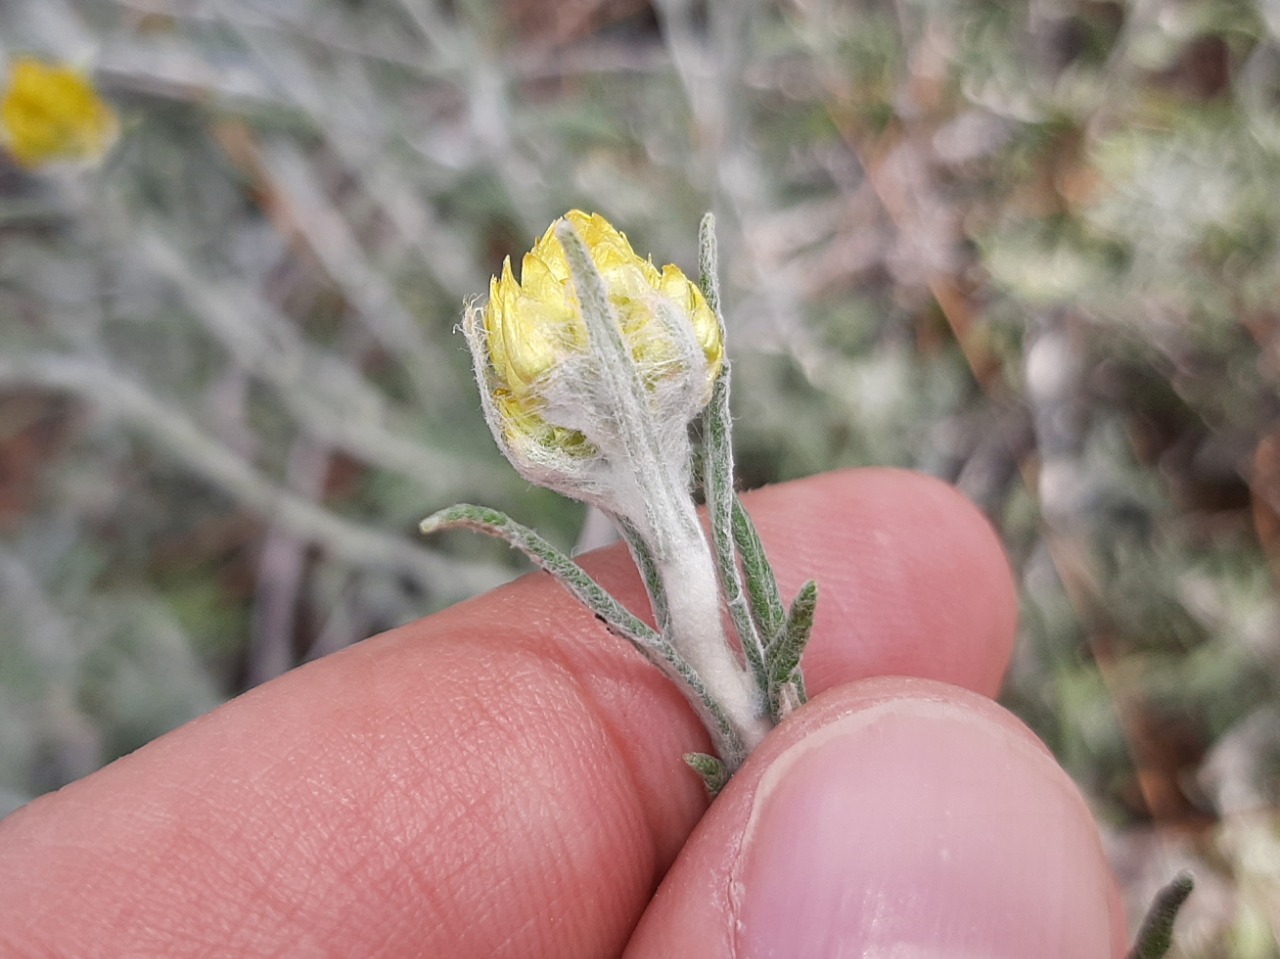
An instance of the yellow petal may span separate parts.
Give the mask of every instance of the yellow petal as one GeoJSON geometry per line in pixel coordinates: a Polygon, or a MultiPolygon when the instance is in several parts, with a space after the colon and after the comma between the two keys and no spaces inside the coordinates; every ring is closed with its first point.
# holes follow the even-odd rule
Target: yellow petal
{"type": "Polygon", "coordinates": [[[489,300],[484,310],[482,319],[489,362],[501,382],[507,382],[509,363],[502,329],[505,317],[511,314],[518,291],[518,285],[512,275],[509,256],[504,261],[500,278],[491,278],[489,300]]]}
{"type": "Polygon", "coordinates": [[[713,380],[718,374],[723,355],[723,342],[718,320],[711,310],[698,286],[690,281],[677,266],[669,264],[664,267],[659,286],[662,293],[678,304],[689,316],[699,343],[709,364],[713,367],[711,374],[713,380]]]}
{"type": "MultiPolygon", "coordinates": [[[[523,256],[521,271],[521,287],[525,296],[548,303],[569,300],[569,294],[567,268],[562,253],[557,257],[551,249],[535,250],[523,256]]],[[[556,250],[560,249],[557,243],[556,250]]]]}

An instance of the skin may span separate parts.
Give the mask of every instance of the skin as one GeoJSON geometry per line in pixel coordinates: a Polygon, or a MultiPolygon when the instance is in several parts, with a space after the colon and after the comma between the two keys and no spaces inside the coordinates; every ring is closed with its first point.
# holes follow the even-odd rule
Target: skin
{"type": "MultiPolygon", "coordinates": [[[[949,487],[911,473],[867,470],[821,476],[756,492],[746,498],[787,596],[812,576],[822,591],[805,671],[813,701],[773,732],[710,809],[701,785],[679,757],[709,744],[679,694],[542,573],[533,576],[300,668],[0,821],[0,953],[7,957],[369,956],[541,957],[972,956],[1101,959],[1122,954],[1124,931],[1114,889],[1088,809],[1046,751],[1018,721],[991,702],[1009,661],[1017,601],[999,541],[979,513],[949,487]]],[[[632,608],[644,608],[643,591],[625,553],[613,547],[587,557],[583,565],[632,608]]]]}

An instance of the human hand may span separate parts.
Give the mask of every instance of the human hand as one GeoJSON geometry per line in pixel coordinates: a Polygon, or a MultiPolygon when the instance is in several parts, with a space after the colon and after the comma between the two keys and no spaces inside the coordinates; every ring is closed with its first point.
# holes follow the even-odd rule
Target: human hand
{"type": "MultiPolygon", "coordinates": [[[[9,957],[277,956],[604,957],[855,956],[1101,959],[1124,952],[1123,916],[1088,809],[1049,754],[1017,720],[992,703],[1012,647],[1017,600],[997,539],[976,511],[946,486],[911,473],[871,470],[821,476],[745,496],[786,594],[812,576],[823,590],[804,672],[813,700],[770,735],[709,809],[700,782],[679,757],[708,747],[706,734],[677,690],[542,573],[298,669],[0,821],[0,954],[9,957]]],[[[642,609],[644,590],[621,547],[587,557],[582,564],[621,600],[642,609]]]]}

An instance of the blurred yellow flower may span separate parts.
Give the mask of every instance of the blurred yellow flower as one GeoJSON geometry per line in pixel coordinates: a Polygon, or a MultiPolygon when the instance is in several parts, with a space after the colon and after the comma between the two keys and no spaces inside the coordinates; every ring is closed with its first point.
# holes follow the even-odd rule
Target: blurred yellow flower
{"type": "MultiPolygon", "coordinates": [[[[480,369],[487,371],[493,406],[506,443],[519,447],[555,447],[566,454],[591,454],[597,446],[579,427],[580,416],[558,416],[551,408],[566,399],[588,405],[600,373],[598,356],[603,344],[592,346],[564,249],[556,235],[557,220],[523,258],[518,282],[507,259],[500,275],[490,281],[490,299],[482,314],[469,322],[469,338],[480,369]]],[[[681,430],[706,403],[723,362],[723,345],[719,323],[699,288],[673,264],[658,270],[650,260],[639,258],[624,235],[599,215],[572,210],[563,217],[576,229],[603,281],[608,301],[639,379],[665,415],[676,414],[681,430]],[[670,403],[675,393],[684,399],[670,403]]]]}
{"type": "Polygon", "coordinates": [[[20,166],[31,169],[62,161],[91,162],[100,159],[114,142],[119,126],[116,112],[98,94],[91,81],[73,68],[49,64],[31,56],[22,56],[12,62],[5,92],[0,104],[0,139],[20,166]]]}

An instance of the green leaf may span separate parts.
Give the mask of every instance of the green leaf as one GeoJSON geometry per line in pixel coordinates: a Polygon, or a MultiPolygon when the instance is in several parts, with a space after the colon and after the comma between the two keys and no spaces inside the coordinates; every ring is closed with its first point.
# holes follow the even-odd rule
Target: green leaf
{"type": "Polygon", "coordinates": [[[754,618],[766,647],[777,643],[786,627],[787,615],[781,597],[776,578],[752,520],[740,501],[735,497],[733,507],[733,529],[735,541],[741,558],[747,593],[750,598],[754,618]]]}
{"type": "Polygon", "coordinates": [[[1162,959],[1171,947],[1173,938],[1173,929],[1177,915],[1194,888],[1194,879],[1189,873],[1183,872],[1158,892],[1141,925],[1135,943],[1125,959],[1162,959]]]}
{"type": "Polygon", "coordinates": [[[817,600],[817,584],[810,579],[800,590],[787,617],[786,627],[778,641],[766,649],[767,665],[769,673],[768,698],[770,713],[775,723],[779,722],[790,712],[807,701],[807,693],[799,664],[811,634],[817,600]]]}
{"type": "MultiPolygon", "coordinates": [[[[734,511],[737,498],[733,490],[733,455],[731,439],[731,415],[729,406],[730,366],[726,359],[712,391],[712,396],[702,414],[703,452],[700,472],[706,500],[713,547],[723,596],[762,701],[767,697],[767,673],[764,662],[764,641],[753,617],[745,594],[735,546],[734,511]]],[[[718,257],[713,214],[707,213],[701,221],[699,233],[700,280],[704,296],[717,321],[722,343],[725,336],[725,322],[721,312],[718,282],[718,257]]]]}
{"type": "Polygon", "coordinates": [[[798,666],[811,634],[817,603],[817,583],[811,580],[804,584],[793,603],[787,618],[786,627],[778,641],[767,650],[771,678],[776,682],[785,681],[798,666]]]}
{"type": "Polygon", "coordinates": [[[728,403],[729,371],[727,362],[713,389],[712,397],[702,416],[704,432],[703,477],[712,542],[723,596],[741,643],[744,655],[751,669],[762,697],[767,689],[767,673],[764,662],[764,644],[751,613],[738,565],[734,531],[734,508],[737,498],[732,489],[733,458],[729,434],[730,417],[728,403]]]}
{"type": "Polygon", "coordinates": [[[597,583],[577,564],[531,529],[520,524],[498,510],[469,504],[459,504],[437,512],[422,521],[420,528],[425,535],[447,528],[469,528],[501,539],[522,552],[537,565],[551,575],[615,633],[629,640],[646,654],[657,653],[665,658],[670,647],[658,633],[628,610],[597,583]]]}
{"type": "Polygon", "coordinates": [[[719,705],[709,694],[701,678],[666,639],[629,611],[597,583],[579,566],[531,529],[518,523],[500,511],[469,504],[458,504],[431,515],[420,523],[421,532],[428,534],[447,528],[469,528],[502,539],[521,551],[537,565],[552,576],[604,623],[610,631],[628,640],[647,659],[681,687],[713,736],[726,761],[736,767],[746,755],[741,741],[719,705]]]}
{"type": "Polygon", "coordinates": [[[699,251],[700,285],[705,298],[711,310],[720,322],[721,339],[723,343],[724,325],[720,307],[720,297],[718,279],[718,250],[715,231],[715,219],[713,213],[709,212],[702,217],[699,229],[699,251]]]}
{"type": "Polygon", "coordinates": [[[716,757],[707,754],[695,752],[690,752],[683,755],[684,761],[700,775],[710,797],[714,799],[723,788],[730,777],[726,765],[716,757]]]}

